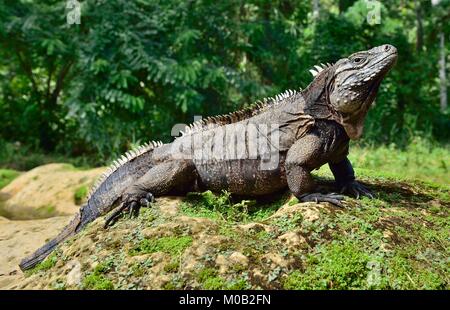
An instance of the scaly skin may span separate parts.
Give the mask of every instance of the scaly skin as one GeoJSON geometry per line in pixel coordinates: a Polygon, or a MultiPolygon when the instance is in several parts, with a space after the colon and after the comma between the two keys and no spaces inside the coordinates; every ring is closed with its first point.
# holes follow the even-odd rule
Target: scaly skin
{"type": "Polygon", "coordinates": [[[315,193],[315,184],[310,171],[328,163],[335,177],[340,192],[357,197],[363,196],[372,197],[370,191],[356,181],[353,169],[347,157],[350,139],[359,139],[362,133],[364,118],[375,97],[382,80],[395,63],[397,56],[396,48],[387,44],[370,50],[356,53],[331,65],[316,66],[316,70],[311,70],[316,79],[302,92],[288,91],[253,108],[195,123],[180,137],[171,143],[147,146],[115,163],[90,196],[87,204],[74,219],[56,238],[22,261],[20,265],[22,269],[30,268],[43,259],[62,241],[77,232],[94,219],[109,212],[114,206],[120,205],[106,220],[105,226],[112,224],[125,210],[136,216],[140,207],[148,204],[156,197],[172,193],[185,193],[189,191],[210,189],[214,191],[226,190],[237,195],[256,196],[270,194],[287,187],[301,201],[327,202],[340,206],[343,195],[315,193]]]}

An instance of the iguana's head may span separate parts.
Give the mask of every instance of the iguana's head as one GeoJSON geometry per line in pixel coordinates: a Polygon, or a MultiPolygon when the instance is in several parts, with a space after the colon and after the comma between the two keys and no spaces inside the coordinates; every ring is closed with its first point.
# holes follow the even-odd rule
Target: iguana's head
{"type": "Polygon", "coordinates": [[[362,135],[364,119],[368,110],[375,99],[380,83],[395,63],[397,58],[397,49],[391,45],[382,45],[366,51],[357,52],[346,58],[340,59],[329,72],[333,75],[328,80],[327,90],[328,96],[328,103],[336,113],[337,120],[345,129],[348,135],[352,139],[358,139],[362,135]]]}

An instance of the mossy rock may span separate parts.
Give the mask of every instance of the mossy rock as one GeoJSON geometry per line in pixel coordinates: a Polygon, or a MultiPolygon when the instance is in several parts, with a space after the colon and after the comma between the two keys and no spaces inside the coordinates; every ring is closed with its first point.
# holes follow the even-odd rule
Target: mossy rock
{"type": "MultiPolygon", "coordinates": [[[[210,192],[190,195],[186,198],[161,197],[149,208],[143,208],[139,217],[132,219],[124,217],[108,230],[103,229],[104,218],[99,218],[80,233],[59,247],[57,263],[38,269],[19,284],[15,288],[113,289],[450,289],[448,251],[450,240],[449,229],[450,225],[448,188],[444,185],[394,179],[360,171],[361,179],[375,194],[375,199],[346,199],[344,209],[329,204],[301,203],[287,193],[265,200],[239,201],[224,193],[218,195],[210,192]],[[67,285],[68,263],[75,258],[80,261],[83,280],[78,284],[67,285]]],[[[333,191],[329,175],[319,172],[320,190],[333,191]]]]}

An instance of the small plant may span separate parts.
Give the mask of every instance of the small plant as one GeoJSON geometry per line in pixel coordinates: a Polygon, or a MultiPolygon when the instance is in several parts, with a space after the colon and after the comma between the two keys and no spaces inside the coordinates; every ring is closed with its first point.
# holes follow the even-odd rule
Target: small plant
{"type": "Polygon", "coordinates": [[[18,176],[21,174],[17,171],[8,169],[0,169],[0,189],[6,186],[7,185],[18,176]]]}
{"type": "Polygon", "coordinates": [[[172,260],[172,261],[168,263],[168,264],[164,266],[164,271],[168,273],[172,273],[177,272],[178,268],[179,268],[179,264],[178,260],[172,260]]]}
{"type": "Polygon", "coordinates": [[[160,252],[164,252],[176,256],[180,255],[184,250],[192,244],[192,237],[188,236],[181,236],[179,237],[162,237],[158,239],[151,239],[153,240],[146,239],[142,240],[136,247],[132,248],[129,252],[130,256],[150,253],[160,252]]]}
{"type": "Polygon", "coordinates": [[[204,268],[200,270],[200,271],[197,275],[197,279],[200,284],[201,284],[203,289],[210,290],[217,290],[226,288],[225,284],[225,280],[219,276],[218,275],[217,270],[216,270],[212,268],[204,268]]]}
{"type": "Polygon", "coordinates": [[[33,268],[25,272],[26,276],[28,276],[42,271],[46,271],[50,269],[55,266],[58,260],[57,252],[55,252],[53,253],[43,261],[39,263],[33,268]]]}
{"type": "Polygon", "coordinates": [[[74,194],[74,200],[76,205],[81,205],[88,194],[88,188],[85,184],[77,189],[76,190],[74,194]]]}
{"type": "Polygon", "coordinates": [[[82,284],[83,288],[87,289],[102,290],[111,290],[115,288],[111,280],[104,275],[109,272],[114,266],[114,262],[113,259],[109,259],[104,262],[100,263],[96,265],[93,271],[84,278],[82,284]]]}
{"type": "Polygon", "coordinates": [[[209,190],[201,193],[189,193],[181,208],[185,214],[193,216],[205,217],[213,219],[222,219],[231,222],[244,222],[264,220],[275,212],[280,207],[284,204],[287,199],[288,195],[282,195],[282,198],[278,197],[273,201],[242,200],[235,202],[233,200],[230,193],[226,191],[222,191],[221,194],[215,194],[209,190]]]}
{"type": "Polygon", "coordinates": [[[84,289],[103,290],[113,290],[114,286],[111,280],[107,279],[105,275],[94,272],[85,277],[82,284],[84,289]]]}

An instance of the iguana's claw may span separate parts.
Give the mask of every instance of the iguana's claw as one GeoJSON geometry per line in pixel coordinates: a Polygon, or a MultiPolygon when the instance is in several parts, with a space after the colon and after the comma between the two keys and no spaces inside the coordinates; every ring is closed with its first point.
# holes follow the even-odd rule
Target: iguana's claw
{"type": "Polygon", "coordinates": [[[301,196],[300,199],[303,202],[317,202],[315,203],[324,202],[328,202],[334,205],[339,207],[343,207],[342,200],[344,200],[344,196],[335,193],[327,194],[315,193],[311,193],[313,194],[306,194],[301,196]]]}
{"type": "Polygon", "coordinates": [[[137,202],[135,201],[130,202],[132,203],[123,203],[109,215],[106,219],[104,226],[105,229],[114,224],[122,215],[125,210],[129,208],[130,210],[130,215],[132,212],[136,212],[137,211],[132,211],[136,208],[137,202]]]}
{"type": "Polygon", "coordinates": [[[107,228],[113,225],[122,215],[128,208],[128,211],[130,218],[139,216],[140,207],[147,207],[151,203],[155,201],[154,197],[151,193],[147,193],[145,198],[141,198],[138,202],[134,200],[125,201],[115,210],[107,217],[103,228],[107,228]]]}
{"type": "Polygon", "coordinates": [[[358,199],[361,197],[367,197],[371,199],[375,198],[374,197],[370,190],[368,189],[363,185],[356,181],[353,181],[348,183],[341,188],[340,193],[343,194],[345,193],[350,195],[358,199]]]}

